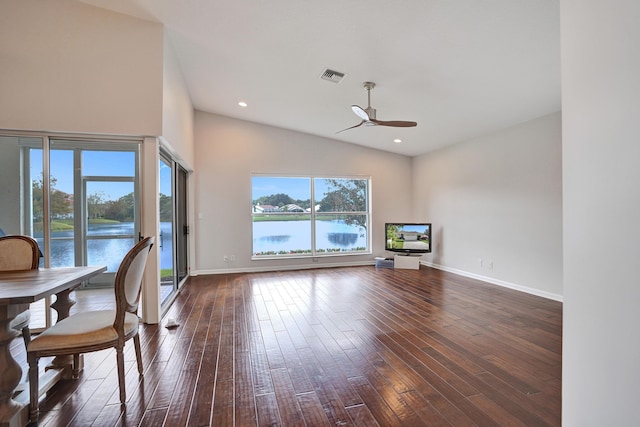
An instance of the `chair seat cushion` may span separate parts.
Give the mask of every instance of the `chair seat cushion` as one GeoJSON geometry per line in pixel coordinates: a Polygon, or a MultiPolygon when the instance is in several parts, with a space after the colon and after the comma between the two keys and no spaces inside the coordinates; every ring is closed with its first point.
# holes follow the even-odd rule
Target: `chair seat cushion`
{"type": "MultiPolygon", "coordinates": [[[[53,351],[60,349],[66,350],[111,343],[118,339],[117,333],[113,326],[116,310],[104,310],[78,313],[60,321],[32,339],[27,348],[28,352],[53,351]]],[[[126,336],[131,335],[138,327],[139,320],[137,315],[130,313],[125,313],[124,332],[126,336]]]]}

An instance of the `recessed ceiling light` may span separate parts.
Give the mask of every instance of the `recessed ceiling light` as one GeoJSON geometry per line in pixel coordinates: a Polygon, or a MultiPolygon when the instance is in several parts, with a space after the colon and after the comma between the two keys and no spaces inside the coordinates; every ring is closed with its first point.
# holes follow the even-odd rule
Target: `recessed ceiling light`
{"type": "Polygon", "coordinates": [[[238,101],[238,105],[241,107],[246,107],[249,105],[244,101],[240,101],[239,103],[238,101]]]}
{"type": "Polygon", "coordinates": [[[402,140],[397,138],[393,140],[395,141],[394,142],[398,144],[402,142],[402,140]]]}

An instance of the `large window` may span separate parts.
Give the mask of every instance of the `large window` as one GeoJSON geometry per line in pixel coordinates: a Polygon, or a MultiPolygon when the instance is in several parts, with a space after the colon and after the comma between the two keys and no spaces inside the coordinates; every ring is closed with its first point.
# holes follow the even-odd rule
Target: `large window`
{"type": "Polygon", "coordinates": [[[355,177],[283,177],[260,175],[252,175],[252,186],[253,260],[269,257],[292,257],[340,255],[370,253],[369,178],[355,177]]]}

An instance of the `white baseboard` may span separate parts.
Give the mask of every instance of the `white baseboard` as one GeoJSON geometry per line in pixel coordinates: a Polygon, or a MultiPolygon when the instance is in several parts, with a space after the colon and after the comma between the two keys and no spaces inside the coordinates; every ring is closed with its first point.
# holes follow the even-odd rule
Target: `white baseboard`
{"type": "MultiPolygon", "coordinates": [[[[282,266],[272,266],[235,268],[192,270],[190,276],[213,274],[250,273],[259,272],[282,271],[310,269],[343,267],[356,266],[375,265],[375,260],[370,261],[366,261],[331,263],[318,263],[294,265],[282,266]]],[[[563,296],[520,285],[497,279],[444,266],[422,260],[419,262],[423,265],[462,276],[471,278],[496,285],[553,300],[563,302],[563,296]]]]}
{"type": "Polygon", "coordinates": [[[318,263],[294,265],[282,266],[247,267],[241,268],[212,269],[191,271],[190,275],[193,276],[211,274],[247,273],[260,272],[281,271],[326,268],[357,266],[375,265],[375,260],[369,261],[344,262],[336,263],[318,263]]]}
{"type": "Polygon", "coordinates": [[[462,276],[471,278],[492,284],[519,291],[557,301],[563,302],[563,296],[559,295],[520,285],[505,281],[468,272],[436,264],[426,261],[421,261],[421,264],[430,267],[462,276]]]}

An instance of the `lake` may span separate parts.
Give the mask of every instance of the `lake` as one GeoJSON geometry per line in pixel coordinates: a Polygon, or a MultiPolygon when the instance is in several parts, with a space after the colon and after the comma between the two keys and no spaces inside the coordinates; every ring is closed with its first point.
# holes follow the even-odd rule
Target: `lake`
{"type": "MultiPolygon", "coordinates": [[[[253,253],[299,250],[311,250],[311,223],[309,219],[299,221],[253,222],[253,253]]],[[[367,247],[367,234],[357,226],[352,226],[338,220],[330,221],[317,220],[316,225],[316,248],[321,249],[339,249],[346,251],[367,247]]],[[[138,238],[103,238],[87,240],[87,265],[106,265],[109,272],[116,272],[124,255],[136,242],[138,238]]],[[[75,266],[73,231],[52,232],[51,249],[51,267],[75,266]]],[[[161,222],[161,237],[155,241],[161,257],[161,269],[171,269],[173,265],[172,244],[171,234],[173,225],[169,222],[161,222]]],[[[133,222],[124,222],[113,224],[89,224],[88,236],[126,235],[133,234],[133,222]]],[[[39,244],[43,247],[42,231],[34,235],[39,244]]]]}
{"type": "MultiPolygon", "coordinates": [[[[311,237],[311,220],[300,220],[296,221],[258,221],[253,223],[253,254],[283,251],[287,252],[299,250],[304,251],[310,251],[312,246],[311,237]]],[[[328,221],[316,220],[316,250],[338,249],[348,251],[368,247],[366,230],[360,227],[346,224],[341,220],[334,220],[328,221]]]]}
{"type": "MultiPolygon", "coordinates": [[[[116,272],[124,256],[137,241],[137,238],[113,238],[89,239],[87,243],[87,265],[107,265],[107,272],[116,272]]],[[[65,231],[53,232],[51,243],[51,267],[57,267],[75,266],[74,255],[74,231],[65,231]]],[[[173,225],[169,222],[161,222],[161,237],[155,241],[161,257],[161,269],[171,269],[173,265],[171,230],[173,225]]],[[[88,224],[88,236],[133,235],[134,225],[131,221],[113,224],[88,224]]],[[[42,248],[44,244],[42,232],[37,232],[34,236],[42,248]]]]}

